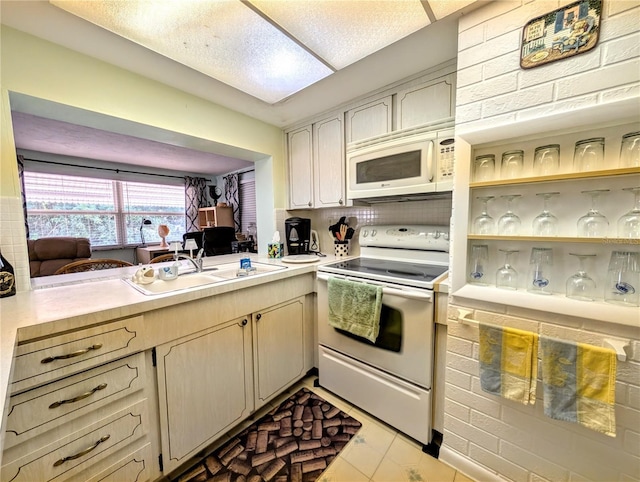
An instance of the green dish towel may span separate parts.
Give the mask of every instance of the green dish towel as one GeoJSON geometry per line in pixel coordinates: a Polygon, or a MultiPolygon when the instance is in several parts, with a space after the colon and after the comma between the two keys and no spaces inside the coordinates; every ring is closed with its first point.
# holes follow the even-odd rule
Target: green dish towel
{"type": "Polygon", "coordinates": [[[382,287],[330,277],[328,283],[329,325],[347,331],[355,335],[366,338],[374,344],[379,332],[380,316],[382,304],[382,287]]]}

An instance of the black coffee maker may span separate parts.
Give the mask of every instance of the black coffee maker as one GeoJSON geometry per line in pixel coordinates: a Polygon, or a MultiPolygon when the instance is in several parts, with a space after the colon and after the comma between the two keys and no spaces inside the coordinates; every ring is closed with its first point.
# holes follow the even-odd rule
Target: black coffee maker
{"type": "Polygon", "coordinates": [[[285,228],[287,251],[289,255],[305,254],[309,254],[309,249],[311,233],[311,220],[307,218],[293,217],[285,220],[285,228]]]}

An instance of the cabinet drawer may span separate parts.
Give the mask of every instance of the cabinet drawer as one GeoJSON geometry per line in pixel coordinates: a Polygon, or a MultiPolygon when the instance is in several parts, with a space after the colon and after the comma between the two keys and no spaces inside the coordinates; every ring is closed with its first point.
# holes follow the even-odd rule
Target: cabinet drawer
{"type": "Polygon", "coordinates": [[[148,443],[142,447],[137,449],[133,448],[130,453],[123,457],[118,456],[114,458],[115,462],[109,458],[72,478],[68,482],[145,482],[149,480],[150,476],[149,468],[151,464],[151,444],[148,443]]]}
{"type": "Polygon", "coordinates": [[[143,349],[142,325],[144,317],[138,316],[63,335],[17,346],[14,362],[14,374],[12,380],[11,393],[16,393],[127,355],[143,349]]]}
{"type": "Polygon", "coordinates": [[[142,389],[144,385],[145,362],[143,352],[49,384],[11,397],[6,424],[5,447],[10,448],[45,432],[84,415],[142,389]]]}
{"type": "Polygon", "coordinates": [[[43,482],[67,480],[79,472],[100,461],[143,436],[147,426],[146,399],[135,404],[78,431],[64,436],[56,442],[29,453],[25,456],[2,467],[1,482],[43,482]]]}

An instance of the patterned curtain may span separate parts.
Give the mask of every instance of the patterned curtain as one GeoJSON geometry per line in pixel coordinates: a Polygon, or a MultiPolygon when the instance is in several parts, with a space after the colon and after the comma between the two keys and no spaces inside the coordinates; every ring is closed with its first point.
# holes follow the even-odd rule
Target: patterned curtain
{"type": "Polygon", "coordinates": [[[199,231],[198,214],[198,209],[200,208],[209,206],[206,194],[206,179],[200,178],[185,177],[185,204],[186,226],[186,232],[199,231]]]}
{"type": "Polygon", "coordinates": [[[22,205],[24,214],[24,220],[27,240],[30,237],[29,232],[29,227],[27,219],[27,206],[25,190],[24,181],[24,158],[22,155],[18,155],[17,158],[18,172],[20,184],[22,201],[22,205]]]}
{"type": "Polygon", "coordinates": [[[233,173],[223,177],[225,184],[225,195],[227,203],[232,207],[235,227],[236,232],[241,232],[240,202],[239,197],[239,174],[233,173]]]}

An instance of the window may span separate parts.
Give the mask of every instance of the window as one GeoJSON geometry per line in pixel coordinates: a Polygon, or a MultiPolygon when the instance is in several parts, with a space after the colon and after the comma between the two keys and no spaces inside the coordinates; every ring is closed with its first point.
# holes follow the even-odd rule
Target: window
{"type": "Polygon", "coordinates": [[[248,233],[248,227],[250,223],[257,224],[256,213],[255,172],[250,170],[249,172],[241,173],[239,177],[239,203],[241,215],[241,233],[248,233]]]}
{"type": "Polygon", "coordinates": [[[151,220],[153,225],[142,228],[147,242],[160,241],[157,231],[158,224],[167,224],[170,230],[169,239],[181,240],[185,230],[185,203],[184,186],[121,181],[25,171],[25,194],[27,202],[27,219],[31,239],[54,236],[88,237],[93,247],[123,247],[141,244],[141,226],[144,218],[151,220]]]}

